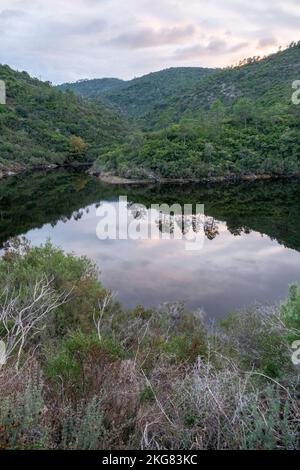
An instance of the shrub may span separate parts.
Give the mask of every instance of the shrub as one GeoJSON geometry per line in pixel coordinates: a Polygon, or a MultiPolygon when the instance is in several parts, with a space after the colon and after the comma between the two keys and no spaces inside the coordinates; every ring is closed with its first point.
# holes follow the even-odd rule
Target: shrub
{"type": "Polygon", "coordinates": [[[53,321],[48,324],[48,333],[55,337],[65,334],[77,326],[87,330],[91,328],[94,311],[98,308],[98,302],[105,293],[98,279],[98,271],[94,264],[85,257],[77,257],[72,254],[65,254],[61,249],[53,247],[49,241],[44,245],[37,247],[30,247],[27,241],[23,239],[13,239],[6,248],[4,256],[0,261],[0,291],[7,287],[11,291],[18,291],[21,299],[30,296],[32,287],[36,281],[45,276],[52,280],[52,285],[58,294],[69,293],[68,302],[56,310],[53,321]]]}
{"type": "Polygon", "coordinates": [[[10,387],[7,393],[7,386],[4,382],[1,392],[2,397],[0,405],[0,448],[5,449],[22,449],[43,448],[47,447],[49,440],[49,434],[50,430],[46,422],[45,415],[45,404],[43,396],[43,383],[40,372],[35,365],[29,368],[23,377],[18,379],[14,388],[10,387]]]}
{"type": "Polygon", "coordinates": [[[101,409],[101,403],[98,397],[94,397],[88,402],[82,400],[75,406],[70,404],[65,407],[62,414],[60,426],[61,428],[61,440],[59,443],[59,448],[71,450],[94,450],[101,449],[101,438],[104,436],[105,430],[103,422],[103,415],[101,409]]]}
{"type": "Polygon", "coordinates": [[[220,347],[224,353],[233,357],[237,360],[244,369],[254,368],[272,377],[279,377],[291,370],[291,363],[289,349],[285,336],[285,329],[282,325],[280,318],[280,309],[276,307],[264,308],[263,306],[249,311],[239,312],[235,314],[231,314],[224,320],[220,323],[221,331],[218,342],[220,347]]]}
{"type": "Polygon", "coordinates": [[[204,357],[206,354],[206,345],[203,341],[203,338],[197,336],[183,335],[172,337],[168,342],[165,343],[164,348],[165,351],[175,356],[177,362],[183,362],[194,363],[199,356],[204,357]]]}
{"type": "Polygon", "coordinates": [[[84,396],[91,391],[93,391],[99,370],[104,370],[110,363],[124,358],[124,351],[121,345],[111,338],[104,337],[100,340],[94,331],[88,335],[79,330],[66,336],[58,346],[57,351],[45,351],[46,355],[45,371],[47,377],[58,390],[62,387],[66,395],[71,397],[84,396]]]}
{"type": "Polygon", "coordinates": [[[300,287],[296,285],[291,285],[289,292],[289,296],[286,302],[282,306],[282,310],[283,320],[286,326],[289,330],[289,339],[291,340],[295,339],[295,340],[300,338],[300,287]]]}
{"type": "Polygon", "coordinates": [[[152,402],[155,398],[153,390],[150,386],[146,386],[141,390],[139,398],[141,402],[152,402]]]}
{"type": "Polygon", "coordinates": [[[242,447],[253,450],[272,450],[281,449],[292,450],[297,449],[298,445],[299,426],[297,422],[299,414],[299,407],[296,401],[288,394],[280,392],[278,387],[269,385],[266,389],[260,392],[257,403],[251,403],[248,410],[244,413],[247,418],[248,423],[248,427],[242,447]]]}

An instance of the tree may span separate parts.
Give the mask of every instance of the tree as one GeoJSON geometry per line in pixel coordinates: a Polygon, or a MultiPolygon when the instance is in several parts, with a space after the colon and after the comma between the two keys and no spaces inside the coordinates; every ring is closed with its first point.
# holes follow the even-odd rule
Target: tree
{"type": "Polygon", "coordinates": [[[222,102],[218,99],[212,104],[212,105],[209,112],[210,122],[211,125],[214,129],[216,134],[220,132],[219,131],[222,125],[225,115],[225,108],[222,102]]]}
{"type": "Polygon", "coordinates": [[[69,141],[71,149],[71,152],[75,154],[82,155],[86,150],[86,144],[84,140],[80,137],[75,136],[71,136],[69,141]]]}
{"type": "Polygon", "coordinates": [[[236,103],[233,108],[233,113],[235,118],[238,123],[243,123],[246,129],[249,120],[253,118],[254,116],[254,110],[253,103],[250,99],[246,98],[240,98],[236,103]]]}

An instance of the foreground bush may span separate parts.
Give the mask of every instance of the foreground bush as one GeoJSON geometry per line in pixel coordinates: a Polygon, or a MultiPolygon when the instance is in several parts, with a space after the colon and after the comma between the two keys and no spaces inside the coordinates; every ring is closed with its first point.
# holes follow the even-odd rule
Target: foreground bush
{"type": "MultiPolygon", "coordinates": [[[[26,337],[19,358],[12,354],[0,371],[0,447],[6,449],[34,449],[38,448],[81,449],[299,449],[300,417],[298,371],[291,361],[291,339],[300,338],[298,327],[300,289],[295,286],[291,288],[290,297],[281,307],[258,308],[228,316],[218,327],[212,329],[204,325],[201,314],[187,312],[182,304],[168,304],[152,311],[139,306],[129,311],[123,311],[99,282],[97,271],[87,259],[65,254],[48,243],[44,247],[32,248],[25,242],[13,241],[0,262],[0,289],[19,299],[15,302],[10,329],[18,320],[20,311],[29,300],[31,284],[45,275],[50,282],[52,295],[64,295],[63,300],[46,315],[37,335],[26,337]]],[[[0,339],[5,339],[5,331],[0,327],[0,339]]],[[[2,312],[5,304],[2,297],[0,308],[2,312]]]]}

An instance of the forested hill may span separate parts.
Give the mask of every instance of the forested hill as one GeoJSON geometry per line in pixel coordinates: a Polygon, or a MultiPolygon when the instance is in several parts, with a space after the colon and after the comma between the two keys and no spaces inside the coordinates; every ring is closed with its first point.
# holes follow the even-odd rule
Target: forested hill
{"type": "Polygon", "coordinates": [[[7,105],[0,105],[0,172],[17,166],[34,167],[78,161],[95,161],[94,172],[106,172],[125,177],[150,178],[179,178],[198,179],[216,177],[233,177],[252,174],[268,176],[300,176],[300,107],[292,104],[292,83],[300,78],[300,43],[293,43],[288,49],[263,59],[255,58],[241,62],[239,66],[225,69],[175,68],[153,73],[127,82],[116,79],[88,80],[72,85],[65,85],[66,91],[62,91],[51,85],[32,78],[25,72],[15,72],[7,66],[0,66],[0,77],[7,85],[7,105]],[[130,127],[126,118],[130,118],[130,127]]]}
{"type": "Polygon", "coordinates": [[[300,80],[300,43],[293,43],[288,49],[263,59],[249,59],[237,67],[215,72],[204,77],[186,91],[175,92],[156,106],[140,120],[141,132],[134,135],[129,142],[100,156],[94,167],[96,172],[104,171],[126,177],[186,178],[237,177],[246,175],[283,176],[300,175],[300,107],[292,103],[292,83],[296,80],[300,80]]]}
{"type": "Polygon", "coordinates": [[[59,91],[49,83],[45,83],[31,77],[25,72],[17,72],[5,65],[0,65],[0,79],[5,81],[7,93],[7,105],[0,105],[0,128],[1,132],[0,149],[0,171],[15,170],[53,164],[60,164],[76,160],[83,162],[93,160],[107,147],[121,142],[128,130],[124,121],[105,105],[98,101],[94,103],[85,101],[72,93],[59,91]]]}
{"type": "Polygon", "coordinates": [[[150,127],[162,127],[179,119],[187,110],[196,111],[200,108],[209,109],[216,100],[220,100],[225,107],[229,107],[241,98],[247,98],[257,102],[261,105],[268,107],[279,104],[289,104],[291,100],[291,86],[293,81],[300,79],[300,43],[292,43],[291,47],[262,59],[258,57],[242,60],[239,66],[220,70],[203,78],[186,91],[177,94],[173,93],[165,102],[153,108],[151,112],[145,119],[146,125],[150,127]]]}
{"type": "Polygon", "coordinates": [[[124,83],[127,83],[122,80],[115,78],[104,78],[100,79],[88,79],[80,80],[74,83],[66,83],[57,86],[57,89],[64,91],[68,90],[73,92],[77,95],[82,97],[94,99],[98,97],[104,92],[118,87],[124,83]]]}
{"type": "Polygon", "coordinates": [[[113,79],[85,80],[71,84],[63,84],[57,88],[68,89],[79,95],[89,98],[94,98],[99,97],[111,104],[122,113],[131,117],[138,118],[152,111],[155,106],[163,106],[166,100],[171,97],[186,92],[206,76],[214,73],[217,69],[183,67],[179,68],[171,68],[149,74],[129,81],[124,81],[113,79]]]}

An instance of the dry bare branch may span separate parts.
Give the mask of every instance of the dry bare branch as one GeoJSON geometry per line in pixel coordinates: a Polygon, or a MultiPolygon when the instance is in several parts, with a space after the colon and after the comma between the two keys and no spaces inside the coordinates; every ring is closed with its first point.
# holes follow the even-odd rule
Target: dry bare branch
{"type": "Polygon", "coordinates": [[[3,331],[0,339],[6,344],[6,361],[16,354],[16,369],[18,369],[22,352],[26,344],[35,336],[42,331],[46,324],[44,320],[55,310],[66,302],[70,293],[64,293],[58,294],[52,286],[53,280],[43,277],[35,282],[27,299],[23,299],[20,292],[9,292],[8,286],[1,295],[0,312],[0,324],[3,331]]]}

